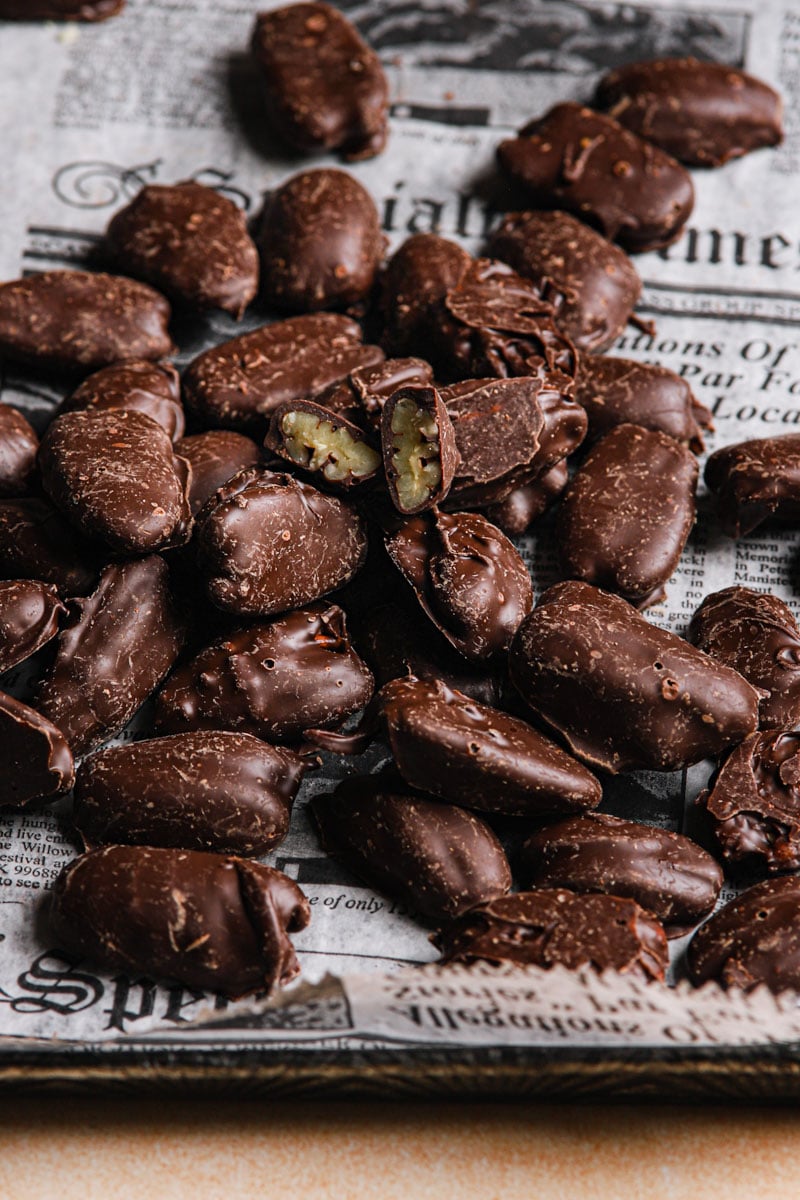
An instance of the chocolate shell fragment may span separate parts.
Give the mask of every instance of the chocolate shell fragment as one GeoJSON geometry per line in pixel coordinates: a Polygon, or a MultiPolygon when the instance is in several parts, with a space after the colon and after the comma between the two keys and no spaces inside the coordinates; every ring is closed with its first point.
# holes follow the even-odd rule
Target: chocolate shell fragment
{"type": "Polygon", "coordinates": [[[734,538],[744,536],[766,521],[773,520],[795,524],[800,523],[800,433],[747,441],[718,449],[706,462],[704,477],[709,488],[716,496],[719,521],[724,532],[734,538]]]}
{"type": "Polygon", "coordinates": [[[512,963],[550,968],[557,965],[573,969],[589,966],[600,971],[613,970],[648,981],[663,982],[668,961],[668,945],[662,926],[631,899],[595,894],[577,894],[564,889],[544,889],[505,896],[477,907],[440,931],[435,940],[442,953],[442,962],[471,962],[512,963]]]}
{"type": "Polygon", "coordinates": [[[180,438],[175,444],[175,453],[187,460],[191,467],[189,498],[192,514],[194,517],[219,489],[241,470],[257,466],[262,462],[262,454],[257,444],[245,435],[228,430],[213,430],[180,438]]]}
{"type": "Polygon", "coordinates": [[[73,756],[61,731],[37,711],[0,691],[0,744],[2,748],[2,770],[0,774],[0,807],[21,809],[38,800],[53,800],[70,789],[74,780],[73,756]]]}
{"type": "Polygon", "coordinates": [[[763,882],[748,889],[714,915],[695,934],[687,949],[687,967],[690,980],[696,986],[714,979],[725,988],[740,988],[748,991],[761,984],[778,993],[787,989],[800,990],[800,878],[788,876],[763,882]]]}
{"type": "Polygon", "coordinates": [[[510,649],[510,676],[528,705],[564,737],[571,751],[581,760],[612,773],[636,769],[675,770],[705,758],[715,757],[756,730],[759,694],[738,674],[671,633],[648,623],[628,602],[583,582],[559,583],[545,592],[535,610],[524,620],[510,649]]]}
{"type": "Polygon", "coordinates": [[[89,22],[101,21],[114,16],[121,12],[125,6],[125,0],[0,0],[0,19],[37,20],[75,20],[89,22]]]}
{"type": "Polygon", "coordinates": [[[428,363],[415,357],[389,359],[374,365],[356,368],[345,379],[317,395],[317,402],[357,423],[379,432],[383,406],[388,398],[396,391],[405,386],[425,386],[433,384],[433,371],[428,363]]]}
{"type": "Polygon", "coordinates": [[[273,412],[265,445],[279,457],[333,487],[345,490],[372,479],[381,467],[381,457],[363,430],[343,415],[314,402],[298,400],[284,403],[273,412]]]}
{"type": "Polygon", "coordinates": [[[96,549],[84,540],[50,503],[37,497],[0,501],[0,579],[33,579],[54,584],[63,598],[89,593],[95,585],[99,572],[96,549]]]}
{"type": "Polygon", "coordinates": [[[405,387],[395,392],[384,404],[381,425],[381,437],[386,480],[393,503],[400,513],[409,515],[428,509],[445,499],[452,485],[460,460],[453,423],[440,393],[433,387],[405,387]]]}
{"type": "Polygon", "coordinates": [[[381,340],[389,353],[398,355],[427,353],[426,346],[430,342],[431,322],[439,312],[445,295],[460,282],[473,260],[466,250],[455,243],[435,234],[416,234],[404,241],[387,263],[382,275],[379,306],[385,327],[381,340]]]}
{"type": "Polygon", "coordinates": [[[157,848],[108,846],[83,855],[65,867],[54,887],[50,927],[59,947],[105,967],[148,976],[176,980],[189,988],[218,992],[234,998],[287,983],[300,972],[288,933],[304,929],[310,921],[309,904],[295,883],[280,872],[254,861],[199,852],[157,848]]]}
{"type": "Polygon", "coordinates": [[[59,619],[66,612],[66,608],[60,600],[55,586],[32,580],[0,582],[0,673],[7,671],[29,657],[52,639],[58,633],[59,619]]]}
{"type": "Polygon", "coordinates": [[[142,360],[133,360],[104,368],[88,377],[62,404],[58,411],[59,415],[66,412],[135,410],[149,417],[162,427],[173,442],[182,437],[186,425],[180,395],[180,379],[173,365],[142,360]]]}
{"type": "Polygon", "coordinates": [[[0,404],[0,497],[20,497],[29,492],[35,471],[39,440],[33,428],[20,412],[6,404],[0,404]]]}
{"type": "Polygon", "coordinates": [[[675,159],[628,130],[611,118],[573,102],[559,103],[541,118],[534,119],[521,129],[517,137],[502,142],[496,152],[502,169],[524,188],[532,207],[564,209],[596,228],[606,237],[619,242],[628,252],[637,253],[666,246],[678,236],[694,206],[694,189],[688,172],[675,159]]]}

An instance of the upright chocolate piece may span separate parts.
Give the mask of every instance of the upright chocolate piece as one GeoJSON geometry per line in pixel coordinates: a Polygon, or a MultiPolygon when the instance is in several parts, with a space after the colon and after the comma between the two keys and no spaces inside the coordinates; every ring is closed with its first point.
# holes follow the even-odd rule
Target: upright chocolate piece
{"type": "Polygon", "coordinates": [[[290,878],[268,866],[243,859],[199,852],[156,848],[108,846],[83,855],[65,867],[54,888],[50,927],[59,946],[91,961],[123,972],[176,980],[189,988],[218,992],[235,998],[289,982],[300,971],[288,933],[302,930],[310,920],[310,908],[302,892],[290,878]]]}
{"type": "Polygon", "coordinates": [[[602,971],[613,970],[649,981],[664,981],[669,955],[663,927],[633,900],[597,894],[580,895],[563,889],[543,889],[506,896],[475,908],[442,930],[436,938],[444,962],[465,962],[484,961],[538,966],[546,969],[558,965],[573,969],[589,967],[602,971]]]}
{"type": "Polygon", "coordinates": [[[5,693],[0,692],[0,743],[3,749],[3,765],[0,774],[0,806],[21,809],[37,800],[52,800],[71,789],[74,779],[74,767],[72,753],[61,731],[38,712],[5,693]]]}
{"type": "Polygon", "coordinates": [[[547,511],[563,492],[569,480],[569,474],[566,458],[533,482],[518,486],[503,500],[487,508],[486,517],[509,537],[518,537],[525,533],[533,522],[547,511]]]}
{"type": "Polygon", "coordinates": [[[67,611],[59,599],[56,587],[32,579],[0,583],[0,673],[7,671],[29,657],[52,639],[58,631],[59,617],[67,611]]]}
{"type": "Polygon", "coordinates": [[[749,888],[714,915],[695,934],[687,949],[687,966],[690,979],[697,986],[713,979],[726,988],[734,987],[750,990],[762,983],[776,994],[787,989],[800,991],[800,877],[789,876],[763,882],[749,888]]]}
{"type": "Polygon", "coordinates": [[[218,490],[241,470],[259,465],[262,461],[261,451],[253,440],[244,435],[228,430],[213,430],[180,438],[175,445],[176,454],[187,460],[191,467],[189,498],[192,514],[196,515],[218,490]]]}
{"type": "Polygon", "coordinates": [[[723,531],[732,537],[742,537],[766,521],[772,519],[795,524],[800,520],[800,434],[787,434],[781,436],[747,441],[722,448],[710,456],[706,463],[704,478],[710,490],[716,494],[718,515],[723,531]]]}
{"type": "Polygon", "coordinates": [[[191,469],[186,461],[175,454],[169,436],[152,419],[135,410],[70,412],[52,422],[42,440],[39,463],[43,487],[53,501],[85,536],[98,538],[114,550],[130,554],[141,554],[186,542],[192,517],[187,496],[191,469]]]}
{"type": "Polygon", "coordinates": [[[261,72],[269,122],[282,139],[295,150],[311,152],[337,149],[350,161],[370,158],[383,151],[388,131],[388,84],[378,57],[341,12],[325,3],[295,3],[257,16],[251,47],[261,72]]]}
{"type": "Polygon", "coordinates": [[[576,382],[575,399],[587,412],[589,423],[589,440],[597,440],[617,425],[627,423],[662,432],[700,453],[705,448],[701,428],[713,428],[710,411],[696,400],[688,384],[682,377],[662,366],[621,358],[600,355],[582,357],[576,382]]]}
{"type": "Polygon", "coordinates": [[[532,603],[532,584],[527,568],[514,546],[479,513],[446,514],[435,510],[411,518],[386,543],[389,555],[413,590],[423,610],[439,630],[461,654],[473,661],[489,660],[505,651],[532,603]]]}
{"type": "Polygon", "coordinates": [[[395,392],[384,404],[381,423],[381,437],[387,485],[394,505],[402,514],[414,514],[430,508],[445,499],[452,485],[460,460],[454,427],[440,393],[433,387],[404,387],[395,392]]]}
{"type": "Polygon", "coordinates": [[[391,354],[406,354],[423,353],[430,341],[431,322],[446,294],[457,285],[473,260],[466,250],[449,240],[434,234],[416,234],[404,241],[388,262],[384,270],[381,283],[380,309],[384,322],[382,343],[391,354]]]}
{"type": "Polygon", "coordinates": [[[598,228],[603,235],[634,253],[659,248],[676,239],[693,208],[694,192],[689,173],[674,159],[627,129],[613,119],[574,102],[556,104],[547,114],[524,125],[516,138],[501,142],[497,152],[501,167],[525,189],[533,206],[563,209],[598,228]]]}
{"type": "Polygon", "coordinates": [[[540,446],[530,465],[535,474],[535,478],[539,478],[557,464],[570,455],[582,445],[588,428],[588,419],[584,409],[570,397],[544,384],[539,397],[543,416],[543,427],[539,436],[540,446]]]}
{"type": "Polygon", "coordinates": [[[198,565],[211,601],[228,612],[267,616],[314,601],[348,582],[363,564],[368,544],[364,521],[349,503],[325,494],[291,476],[252,467],[238,474],[218,491],[199,516],[197,532],[198,565]]]}
{"type": "Polygon", "coordinates": [[[433,371],[428,363],[417,357],[389,359],[371,366],[360,367],[353,371],[341,382],[334,385],[317,396],[318,402],[331,410],[342,413],[355,422],[379,431],[383,407],[388,397],[404,386],[425,386],[433,384],[433,371]]]}
{"type": "Polygon", "coordinates": [[[281,842],[288,831],[291,808],[307,765],[292,750],[275,748],[248,734],[218,731],[187,733],[133,743],[98,752],[84,761],[77,772],[73,821],[87,846],[118,843],[168,847],[260,857],[281,842]]]}
{"type": "Polygon", "coordinates": [[[37,497],[0,502],[0,579],[34,579],[54,584],[63,597],[87,594],[94,587],[99,571],[95,550],[76,533],[68,522],[46,501],[37,497]]]}
{"type": "Polygon", "coordinates": [[[561,733],[578,758],[612,773],[634,769],[675,770],[705,758],[711,758],[756,730],[758,694],[738,673],[711,658],[672,633],[650,624],[623,600],[582,582],[565,582],[546,590],[539,604],[521,626],[510,650],[510,676],[527,703],[550,725],[561,733]]]}
{"type": "Polygon", "coordinates": [[[672,936],[683,934],[713,910],[723,882],[723,872],[714,858],[689,838],[659,827],[621,819],[604,813],[589,813],[547,827],[526,840],[521,853],[519,876],[527,888],[566,888],[576,892],[600,892],[634,900],[665,925],[672,936]]]}
{"type": "Polygon", "coordinates": [[[168,332],[170,307],[166,299],[149,286],[118,276],[65,270],[46,272],[0,285],[0,355],[3,359],[42,369],[85,374],[123,360],[134,359],[156,360],[170,355],[175,349],[168,332]]]}
{"type": "Polygon", "coordinates": [[[298,400],[282,403],[273,412],[265,445],[280,457],[334,487],[347,489],[373,478],[381,466],[381,457],[363,430],[343,415],[314,402],[298,400]]]}
{"type": "Polygon", "coordinates": [[[76,20],[88,22],[98,22],[114,16],[121,12],[125,5],[125,0],[0,0],[0,19],[35,20],[76,20]]]}
{"type": "Polygon", "coordinates": [[[779,144],[782,139],[782,102],[777,93],[763,82],[734,67],[722,63],[704,62],[688,57],[633,63],[611,71],[602,78],[597,88],[597,103],[621,124],[688,165],[714,167],[761,147],[779,144]]]}
{"type": "Polygon", "coordinates": [[[435,803],[406,793],[383,776],[360,776],[343,780],[332,795],[317,794],[311,802],[326,851],[371,885],[408,905],[414,912],[435,922],[452,918],[481,903],[506,893],[511,885],[511,874],[503,849],[493,832],[476,816],[452,805],[435,803]]]}
{"type": "Polygon", "coordinates": [[[17,497],[25,495],[29,491],[36,466],[36,457],[39,445],[39,440],[33,428],[21,413],[8,405],[0,404],[0,497],[17,497]]]}
{"type": "Polygon", "coordinates": [[[507,214],[489,241],[488,250],[491,255],[506,262],[521,275],[531,280],[553,306],[556,322],[580,351],[597,352],[607,349],[624,330],[641,292],[641,281],[633,264],[624,252],[585,224],[566,213],[543,211],[507,214]]]}
{"type": "Polygon", "coordinates": [[[158,555],[105,568],[96,591],[90,597],[72,602],[72,620],[59,637],[55,660],[40,687],[38,709],[62,730],[75,756],[83,754],[122,729],[169,672],[181,648],[184,631],[170,592],[167,563],[158,555]]]}
{"type": "Polygon", "coordinates": [[[564,574],[619,593],[641,609],[664,599],[664,585],[676,568],[695,519],[695,494],[698,476],[697,458],[684,446],[664,434],[629,424],[615,427],[594,448],[568,486],[559,509],[556,532],[564,574]]]}
{"type": "Polygon", "coordinates": [[[205,426],[230,428],[263,437],[272,411],[282,402],[314,397],[326,388],[343,379],[356,368],[381,362],[385,355],[376,347],[362,345],[360,327],[348,317],[329,313],[300,316],[260,328],[205,351],[191,362],[183,377],[184,398],[187,407],[199,423],[205,426]]]}
{"type": "Polygon", "coordinates": [[[137,410],[157,422],[173,441],[182,438],[185,427],[185,420],[180,395],[180,379],[173,365],[148,362],[144,360],[133,360],[104,368],[90,376],[62,403],[57,412],[137,410]]]}
{"type": "Polygon", "coordinates": [[[350,645],[344,614],[338,606],[317,604],[268,622],[251,625],[213,644],[171,675],[158,698],[156,712],[157,727],[166,734],[205,729],[231,729],[273,741],[297,741],[308,728],[335,727],[369,701],[373,690],[372,675],[350,645]]]}

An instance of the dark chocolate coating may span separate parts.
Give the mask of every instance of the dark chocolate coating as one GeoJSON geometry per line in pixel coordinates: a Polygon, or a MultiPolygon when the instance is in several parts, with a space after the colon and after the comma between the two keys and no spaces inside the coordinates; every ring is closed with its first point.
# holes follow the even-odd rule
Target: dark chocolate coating
{"type": "Polygon", "coordinates": [[[60,616],[66,612],[65,606],[61,603],[55,586],[32,580],[0,582],[0,673],[7,671],[29,657],[52,639],[58,631],[60,616]]]}
{"type": "Polygon", "coordinates": [[[746,535],[763,522],[772,519],[796,525],[800,520],[800,433],[746,441],[722,448],[710,456],[706,463],[704,477],[709,489],[716,495],[719,520],[724,532],[736,538],[746,535]]]}
{"type": "Polygon", "coordinates": [[[417,357],[388,359],[372,366],[360,367],[353,371],[341,382],[334,385],[317,396],[317,402],[334,411],[340,412],[356,422],[379,432],[383,406],[388,398],[398,389],[405,386],[427,386],[434,383],[431,365],[417,357]]]}
{"type": "Polygon", "coordinates": [[[761,147],[779,144],[782,139],[782,102],[777,93],[765,83],[734,67],[722,63],[704,62],[688,57],[632,63],[609,72],[600,81],[597,91],[597,104],[628,129],[660,147],[678,160],[693,166],[715,167],[761,147]]]}
{"type": "Polygon", "coordinates": [[[414,912],[435,922],[450,919],[478,904],[505,894],[511,886],[511,875],[506,856],[494,833],[475,815],[453,805],[432,802],[403,792],[392,780],[377,776],[364,776],[345,779],[332,794],[317,794],[311,802],[325,850],[372,886],[408,905],[414,912]]]}
{"type": "Polygon", "coordinates": [[[567,487],[558,512],[556,532],[564,574],[619,593],[640,608],[664,599],[664,585],[675,570],[695,519],[695,497],[698,475],[697,459],[686,447],[664,434],[632,425],[617,425],[593,449],[567,487]]]}
{"type": "Polygon", "coordinates": [[[360,327],[348,317],[330,313],[303,315],[260,328],[205,351],[190,363],[183,377],[184,402],[200,425],[229,428],[263,437],[272,411],[282,402],[312,398],[360,366],[383,361],[384,355],[377,347],[362,345],[360,327]]]}
{"type": "Polygon", "coordinates": [[[532,604],[532,586],[529,573],[517,550],[499,530],[478,513],[447,514],[435,510],[410,518],[386,543],[389,555],[416,595],[423,610],[439,630],[459,652],[472,661],[489,660],[507,650],[516,631],[532,604]]]}
{"type": "Polygon", "coordinates": [[[497,154],[501,167],[525,189],[533,207],[564,209],[597,228],[604,236],[635,253],[666,246],[678,236],[694,206],[694,191],[690,175],[677,161],[607,116],[573,102],[561,103],[520,129],[518,136],[500,143],[497,154]]]}
{"type": "Polygon", "coordinates": [[[0,19],[35,20],[75,20],[89,22],[101,21],[114,16],[121,12],[125,5],[125,0],[0,0],[0,19]]]}
{"type": "Polygon", "coordinates": [[[750,990],[762,983],[775,993],[788,989],[800,990],[800,878],[787,876],[762,882],[748,889],[709,919],[697,932],[688,946],[686,962],[690,981],[697,986],[714,979],[725,988],[735,987],[750,990]]]}
{"type": "Polygon", "coordinates": [[[507,214],[489,241],[488,253],[506,262],[525,278],[529,278],[553,305],[557,324],[580,351],[599,352],[609,347],[624,330],[641,293],[641,281],[633,264],[624,252],[590,227],[565,212],[543,211],[507,214]]]}
{"type": "Polygon", "coordinates": [[[66,740],[59,729],[37,711],[0,691],[0,744],[2,748],[2,769],[0,773],[0,807],[22,809],[32,802],[41,799],[52,800],[70,789],[74,779],[73,757],[66,740]]]}
{"type": "Polygon", "coordinates": [[[259,465],[263,461],[260,447],[250,437],[228,430],[213,430],[180,438],[175,444],[175,453],[187,460],[191,467],[189,498],[192,514],[196,515],[218,490],[241,470],[259,465]]]}
{"type": "Polygon", "coordinates": [[[287,933],[302,930],[310,920],[310,910],[304,895],[291,879],[266,865],[242,859],[194,851],[111,845],[80,856],[65,868],[54,887],[50,927],[59,947],[104,966],[131,974],[176,980],[188,988],[219,992],[234,998],[289,982],[300,970],[287,933]]]}
{"type": "Polygon", "coordinates": [[[628,359],[599,355],[581,357],[576,384],[575,399],[587,412],[589,422],[588,439],[594,442],[619,424],[627,423],[662,432],[700,453],[705,448],[701,428],[713,428],[710,412],[696,400],[687,382],[679,375],[660,365],[641,363],[628,359]]]}
{"type": "Polygon", "coordinates": [[[39,445],[39,440],[33,428],[23,415],[9,405],[0,403],[0,497],[18,497],[28,493],[36,467],[36,457],[39,445]]]}
{"type": "Polygon", "coordinates": [[[266,623],[253,624],[213,644],[171,675],[157,699],[156,727],[165,734],[204,729],[228,729],[249,733],[270,741],[297,741],[306,729],[334,727],[369,701],[373,691],[372,675],[350,645],[343,611],[335,605],[316,604],[266,623]]]}
{"type": "Polygon", "coordinates": [[[385,245],[375,204],[369,193],[358,180],[343,171],[327,168],[306,171],[292,177],[271,194],[265,206],[258,241],[262,270],[262,294],[269,304],[281,310],[301,313],[348,306],[364,298],[371,290],[385,245]]]}
{"type": "Polygon", "coordinates": [[[398,389],[384,403],[381,421],[381,437],[386,481],[392,501],[399,512],[408,515],[426,510],[443,501],[451,489],[461,458],[453,423],[440,393],[435,387],[412,386],[398,389]]]}
{"type": "Polygon", "coordinates": [[[663,828],[626,820],[603,813],[589,813],[547,827],[528,838],[522,848],[519,865],[519,877],[527,888],[566,888],[576,892],[600,892],[634,900],[666,926],[674,937],[685,932],[713,910],[723,882],[723,872],[714,858],[689,838],[663,828]]]}
{"type": "Polygon", "coordinates": [[[171,311],[168,301],[151,287],[119,276],[65,270],[46,272],[0,285],[0,355],[3,359],[42,369],[86,374],[123,360],[136,359],[154,360],[169,356],[175,349],[168,332],[171,311]]]}
{"type": "Polygon", "coordinates": [[[731,587],[707,596],[693,616],[687,635],[688,639],[706,653],[736,670],[754,687],[764,693],[759,702],[759,725],[760,729],[791,728],[800,725],[800,629],[789,607],[775,595],[740,587],[731,587]]]}
{"type": "Polygon", "coordinates": [[[49,502],[36,497],[0,502],[0,579],[35,579],[56,585],[63,598],[85,594],[92,590],[98,577],[99,569],[94,548],[83,540],[49,502]]]}
{"type": "Polygon", "coordinates": [[[532,482],[518,486],[501,501],[486,509],[486,517],[509,537],[518,537],[525,533],[533,522],[551,507],[563,492],[569,480],[569,473],[566,458],[562,460],[532,482]]]}
{"type": "Polygon", "coordinates": [[[381,467],[382,458],[373,445],[374,438],[368,437],[362,428],[342,414],[312,401],[297,400],[284,403],[274,410],[264,446],[284,460],[310,474],[312,478],[333,487],[347,490],[374,477],[381,467]]]}
{"type": "Polygon", "coordinates": [[[506,896],[475,908],[439,932],[435,940],[442,953],[442,962],[470,962],[483,960],[495,963],[512,963],[550,968],[557,965],[573,969],[591,967],[600,971],[613,970],[649,981],[663,982],[668,961],[668,946],[663,927],[633,900],[599,894],[577,894],[564,889],[543,889],[506,896]]]}
{"type": "Polygon", "coordinates": [[[55,659],[40,687],[37,707],[62,730],[75,756],[83,754],[122,729],[147,698],[154,692],[174,663],[183,643],[184,629],[170,592],[167,563],[157,555],[108,567],[103,572],[94,594],[71,604],[72,618],[58,639],[55,659]]]}
{"type": "Polygon", "coordinates": [[[87,847],[102,844],[132,844],[212,851],[221,854],[260,856],[282,842],[288,830],[291,809],[307,764],[290,750],[276,748],[249,734],[218,731],[196,731],[118,746],[96,753],[84,761],[77,771],[73,821],[87,847]]]}
{"type": "Polygon", "coordinates": [[[257,293],[259,278],[258,252],[248,232],[245,215],[237,205],[213,189],[192,180],[172,185],[145,185],[131,202],[115,214],[106,230],[106,246],[116,265],[127,274],[151,284],[173,299],[197,309],[221,309],[239,318],[257,293]]]}
{"type": "Polygon", "coordinates": [[[97,538],[117,552],[140,554],[184,543],[189,535],[191,515],[188,497],[191,469],[188,462],[175,454],[172,442],[161,426],[139,411],[122,410],[68,413],[53,421],[43,437],[38,459],[43,487],[51,499],[85,537],[97,538]]]}
{"type": "Polygon", "coordinates": [[[57,414],[78,411],[136,410],[149,417],[162,427],[174,443],[184,435],[185,421],[180,394],[180,379],[174,367],[169,364],[133,360],[104,368],[90,376],[61,404],[57,414]]]}
{"type": "Polygon", "coordinates": [[[387,263],[381,278],[380,309],[384,324],[382,343],[389,353],[397,355],[425,353],[427,357],[431,323],[447,293],[458,284],[473,260],[466,250],[457,244],[435,234],[416,234],[404,241],[387,263]]]}
{"type": "Polygon", "coordinates": [[[198,567],[212,603],[235,614],[267,616],[312,602],[348,582],[362,566],[368,549],[365,521],[348,502],[323,493],[289,475],[279,474],[256,467],[242,471],[219,490],[197,518],[198,567]]]}
{"type": "Polygon", "coordinates": [[[338,149],[350,161],[372,158],[383,150],[388,133],[388,85],[379,59],[343,14],[325,3],[295,3],[257,16],[251,47],[259,67],[270,125],[289,146],[304,153],[338,149]]]}
{"type": "Polygon", "coordinates": [[[714,660],[674,634],[650,624],[628,602],[586,583],[569,581],[547,589],[534,611],[524,620],[511,647],[509,667],[512,680],[529,706],[564,737],[573,753],[582,760],[613,773],[636,769],[673,770],[718,754],[756,730],[758,693],[736,672],[714,660]]]}

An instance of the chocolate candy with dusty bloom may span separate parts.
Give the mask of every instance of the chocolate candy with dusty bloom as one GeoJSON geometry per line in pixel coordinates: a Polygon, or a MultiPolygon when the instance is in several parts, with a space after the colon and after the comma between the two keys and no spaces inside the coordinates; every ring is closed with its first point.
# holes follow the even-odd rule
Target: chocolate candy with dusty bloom
{"type": "Polygon", "coordinates": [[[800,434],[788,434],[780,436],[746,441],[722,448],[710,456],[706,463],[704,477],[709,489],[716,495],[718,516],[723,532],[737,539],[751,532],[765,521],[774,520],[795,525],[800,521],[800,434]]]}
{"type": "Polygon", "coordinates": [[[34,580],[18,580],[0,583],[0,673],[7,671],[29,657],[46,644],[58,633],[59,619],[66,611],[55,586],[34,580]]]}
{"type": "Polygon", "coordinates": [[[38,800],[52,800],[68,791],[74,782],[73,757],[68,744],[61,731],[37,711],[9,695],[0,692],[0,743],[3,748],[3,769],[0,773],[0,807],[21,809],[38,800]]]}
{"type": "Polygon", "coordinates": [[[586,411],[589,423],[588,437],[592,441],[597,440],[619,424],[631,424],[662,432],[700,453],[704,448],[702,429],[712,429],[713,424],[709,410],[696,400],[686,380],[663,366],[603,355],[581,357],[574,398],[586,411]]]}
{"type": "Polygon", "coordinates": [[[315,477],[323,484],[346,490],[373,478],[381,467],[382,457],[363,430],[342,414],[314,402],[298,400],[284,403],[274,410],[265,442],[266,447],[286,461],[315,477]]]}
{"type": "Polygon", "coordinates": [[[381,278],[380,311],[385,325],[381,341],[389,353],[399,355],[428,352],[432,320],[438,315],[445,296],[461,279],[473,261],[469,253],[457,244],[435,234],[416,234],[404,241],[387,263],[381,278]]]}
{"type": "Polygon", "coordinates": [[[55,883],[50,920],[51,931],[59,947],[98,965],[129,974],[176,980],[187,988],[214,991],[234,998],[287,983],[300,972],[288,933],[304,929],[310,921],[310,906],[298,886],[280,871],[250,860],[201,852],[147,847],[110,846],[91,851],[68,864],[55,883]]]}
{"type": "Polygon", "coordinates": [[[90,376],[64,400],[57,412],[136,410],[149,417],[162,427],[174,442],[183,437],[185,421],[180,394],[180,379],[173,365],[139,360],[133,360],[104,368],[90,376]]]}
{"type": "Polygon", "coordinates": [[[196,515],[200,510],[225,483],[242,470],[257,466],[263,461],[260,447],[250,437],[228,430],[212,430],[180,438],[175,444],[176,453],[188,461],[191,467],[189,498],[192,514],[196,515]]]}
{"type": "Polygon", "coordinates": [[[740,988],[748,991],[762,984],[777,994],[788,989],[800,991],[800,878],[792,875],[763,882],[749,888],[715,914],[697,931],[688,947],[686,961],[690,981],[697,986],[714,979],[725,988],[740,988]]]}
{"type": "Polygon", "coordinates": [[[381,425],[381,437],[386,480],[394,506],[403,514],[414,514],[430,508],[445,499],[450,489],[460,462],[460,455],[453,423],[440,393],[433,387],[404,387],[395,392],[384,404],[381,425]]]}
{"type": "Polygon", "coordinates": [[[34,579],[55,585],[63,597],[87,594],[94,587],[99,573],[96,548],[84,541],[69,523],[44,499],[32,497],[0,502],[0,579],[34,579]]]}
{"type": "Polygon", "coordinates": [[[39,440],[34,429],[21,413],[8,405],[0,404],[0,497],[18,497],[29,493],[35,471],[39,440]]]}

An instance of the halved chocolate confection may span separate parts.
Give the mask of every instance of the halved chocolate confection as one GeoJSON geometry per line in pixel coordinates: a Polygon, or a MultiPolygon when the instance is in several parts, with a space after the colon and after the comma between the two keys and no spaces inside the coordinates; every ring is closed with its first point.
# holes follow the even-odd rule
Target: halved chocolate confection
{"type": "Polygon", "coordinates": [[[289,463],[319,478],[319,482],[346,490],[374,478],[382,464],[382,458],[362,429],[345,416],[317,403],[302,400],[285,402],[273,411],[265,443],[267,448],[289,463]]]}
{"type": "Polygon", "coordinates": [[[393,503],[399,512],[410,515],[432,507],[445,499],[452,485],[460,460],[454,427],[441,395],[434,387],[405,387],[394,392],[384,404],[381,425],[381,437],[386,480],[393,503]]]}

